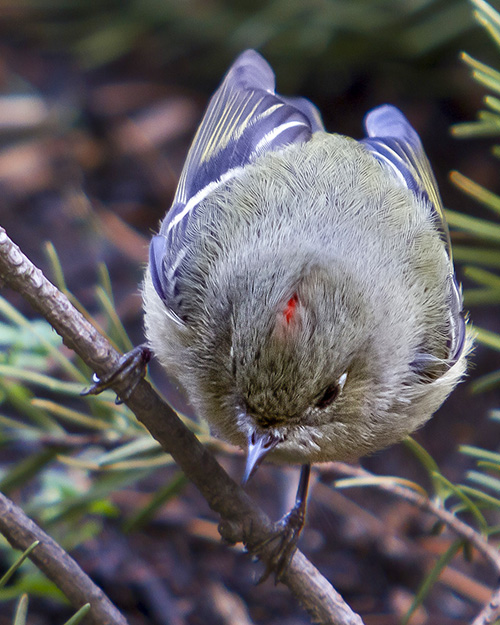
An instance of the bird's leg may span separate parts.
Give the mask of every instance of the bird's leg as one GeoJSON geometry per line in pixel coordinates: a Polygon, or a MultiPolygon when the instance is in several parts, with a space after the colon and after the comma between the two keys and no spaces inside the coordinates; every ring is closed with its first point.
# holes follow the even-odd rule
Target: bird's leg
{"type": "Polygon", "coordinates": [[[121,356],[117,365],[114,370],[100,378],[95,373],[93,377],[93,385],[81,392],[81,395],[96,395],[109,388],[117,382],[121,381],[127,384],[127,388],[120,396],[116,398],[116,403],[119,404],[128,399],[141,379],[145,376],[147,365],[151,358],[152,354],[149,348],[145,344],[141,344],[121,356]]]}
{"type": "Polygon", "coordinates": [[[280,581],[294,554],[300,534],[304,526],[307,501],[307,495],[311,468],[309,464],[301,466],[300,477],[294,507],[283,518],[276,522],[274,528],[275,530],[274,535],[259,544],[251,550],[253,554],[259,556],[265,546],[267,546],[270,542],[277,541],[274,551],[266,566],[264,573],[258,583],[265,581],[273,571],[275,575],[276,582],[280,581]]]}

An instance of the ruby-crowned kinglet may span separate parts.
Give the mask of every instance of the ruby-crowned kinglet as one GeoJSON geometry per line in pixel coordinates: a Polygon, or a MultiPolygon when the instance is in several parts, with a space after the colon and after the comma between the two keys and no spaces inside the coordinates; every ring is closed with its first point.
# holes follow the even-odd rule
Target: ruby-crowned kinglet
{"type": "Polygon", "coordinates": [[[400,440],[430,418],[461,378],[465,370],[467,346],[461,296],[455,280],[447,228],[436,183],[418,136],[401,112],[388,104],[372,110],[364,120],[368,137],[360,141],[325,131],[318,110],[307,100],[276,95],[274,75],[266,60],[250,49],[238,57],[212,99],[188,155],[173,204],[150,246],[150,261],[144,283],[145,326],[150,347],[171,376],[180,381],[199,416],[207,420],[216,435],[243,448],[263,442],[256,464],[267,452],[275,460],[298,464],[353,459],[400,440]]]}
{"type": "Polygon", "coordinates": [[[325,131],[318,111],[308,99],[277,96],[273,71],[261,56],[250,49],[238,57],[213,97],[187,157],[174,201],[150,246],[150,260],[144,283],[145,326],[149,345],[167,371],[181,383],[198,415],[207,420],[215,435],[248,450],[246,479],[266,455],[277,461],[302,464],[334,460],[352,460],[400,440],[430,418],[463,376],[470,343],[462,313],[462,298],[454,276],[448,232],[436,183],[417,133],[399,110],[386,104],[371,111],[364,120],[368,137],[359,141],[325,131]]]}

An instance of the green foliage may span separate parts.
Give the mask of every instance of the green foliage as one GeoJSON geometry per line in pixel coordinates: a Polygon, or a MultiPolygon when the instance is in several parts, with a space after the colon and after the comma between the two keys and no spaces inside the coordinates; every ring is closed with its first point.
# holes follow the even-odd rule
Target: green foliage
{"type": "MultiPolygon", "coordinates": [[[[112,493],[131,486],[158,469],[170,466],[173,462],[125,406],[116,404],[114,392],[108,391],[96,397],[83,397],[79,395],[92,374],[83,363],[64,348],[60,339],[45,321],[28,319],[0,296],[0,344],[3,348],[0,357],[0,447],[17,446],[16,462],[0,464],[0,490],[6,494],[22,494],[24,510],[49,531],[67,551],[100,533],[103,519],[121,516],[111,497],[112,493]]],[[[124,352],[132,346],[116,314],[107,271],[101,266],[96,291],[100,329],[124,352]]],[[[43,594],[62,600],[62,595],[30,562],[22,566],[8,586],[0,587],[0,601],[28,594],[43,594]]],[[[152,518],[162,504],[176,496],[187,480],[178,472],[159,492],[153,494],[143,509],[132,512],[129,518],[120,519],[127,531],[137,530],[152,518]]],[[[91,316],[67,289],[55,250],[48,244],[47,254],[52,266],[52,279],[86,317],[91,316]]],[[[15,623],[24,623],[27,599],[19,599],[15,623]]],[[[185,422],[203,438],[209,438],[207,430],[186,418],[185,422]]],[[[1,540],[0,548],[8,557],[12,549],[1,540]]],[[[23,558],[16,561],[15,570],[21,566],[23,558]]]]}
{"type": "Polygon", "coordinates": [[[407,65],[402,78],[410,71],[422,71],[415,62],[428,55],[440,53],[473,28],[468,4],[463,0],[414,0],[408,3],[397,0],[268,0],[222,0],[218,2],[171,0],[100,0],[90,3],[67,0],[20,0],[16,5],[18,13],[24,17],[11,29],[35,38],[49,49],[72,54],[83,67],[93,68],[121,59],[137,50],[154,58],[155,63],[170,63],[196,55],[196,78],[216,79],[238,52],[249,47],[261,49],[283,79],[282,89],[293,91],[306,80],[341,94],[356,73],[369,71],[388,63],[414,61],[413,66],[407,65]]]}
{"type": "Polygon", "coordinates": [[[19,568],[30,554],[36,547],[39,543],[39,541],[36,541],[25,550],[16,560],[7,571],[8,572],[4,573],[0,579],[0,589],[4,587],[12,576],[19,568]]]}
{"type": "MultiPolygon", "coordinates": [[[[13,619],[12,625],[27,625],[28,607],[28,595],[24,592],[19,599],[13,619]]],[[[69,619],[62,625],[76,625],[82,622],[85,617],[89,612],[91,608],[90,604],[88,603],[83,606],[69,619]]]]}
{"type": "Polygon", "coordinates": [[[464,542],[461,540],[455,540],[450,546],[437,560],[433,567],[425,579],[415,597],[407,613],[403,619],[402,625],[408,625],[412,616],[417,609],[422,604],[434,585],[438,580],[441,573],[451,562],[456,555],[464,546],[464,542]]]}
{"type": "MultiPolygon", "coordinates": [[[[38,545],[40,541],[35,541],[32,545],[25,550],[21,555],[17,557],[6,573],[4,573],[0,579],[0,594],[10,579],[20,568],[25,562],[32,552],[38,545]]],[[[28,607],[28,597],[27,593],[22,593],[19,598],[13,618],[12,625],[26,625],[27,621],[28,607]]],[[[78,610],[64,625],[76,625],[82,621],[84,617],[89,611],[91,606],[87,603],[78,610]]]]}
{"type": "MultiPolygon", "coordinates": [[[[455,185],[491,212],[496,220],[481,219],[447,211],[447,217],[450,225],[464,233],[466,237],[466,244],[454,247],[455,260],[467,263],[464,269],[465,276],[472,282],[476,284],[477,288],[466,289],[464,293],[464,302],[467,307],[494,305],[500,304],[500,276],[495,272],[500,266],[500,226],[498,219],[500,212],[500,197],[491,191],[457,172],[452,172],[451,178],[455,185]]],[[[485,87],[497,95],[486,95],[483,100],[487,108],[478,112],[476,121],[459,124],[452,127],[452,132],[457,138],[496,137],[500,136],[500,99],[496,97],[500,92],[500,72],[463,52],[462,59],[472,71],[472,77],[481,87],[485,87]]],[[[475,8],[474,17],[484,28],[493,40],[496,46],[500,49],[500,15],[493,7],[483,0],[470,0],[475,8]]],[[[477,341],[497,351],[500,350],[500,335],[490,330],[476,328],[477,341]]],[[[495,371],[475,382],[473,389],[475,392],[492,388],[500,382],[500,371],[495,371]]],[[[492,152],[496,157],[500,156],[500,146],[495,145],[492,152]]]]}
{"type": "MultiPolygon", "coordinates": [[[[465,276],[478,286],[464,291],[464,303],[468,307],[500,304],[500,276],[495,272],[500,266],[500,226],[497,219],[500,214],[500,197],[457,172],[452,172],[451,179],[459,188],[491,212],[496,220],[481,219],[447,211],[447,218],[450,226],[463,232],[467,237],[466,245],[454,246],[455,261],[468,263],[464,269],[465,276]]],[[[465,484],[451,484],[429,461],[423,464],[431,471],[436,492],[443,504],[449,500],[453,506],[447,508],[455,514],[465,515],[470,525],[486,537],[500,533],[500,527],[496,525],[500,506],[500,453],[468,445],[461,447],[461,452],[476,459],[478,468],[467,473],[467,480],[473,483],[475,487],[465,484]],[[443,487],[446,493],[443,498],[443,487]]],[[[456,125],[451,129],[456,138],[500,137],[500,99],[488,94],[484,99],[487,110],[479,111],[476,121],[456,125]]],[[[422,585],[404,622],[408,623],[414,611],[422,602],[441,571],[451,560],[461,547],[468,546],[462,541],[456,541],[438,560],[434,568],[422,585]]],[[[478,84],[490,90],[495,94],[500,94],[500,72],[464,53],[461,58],[472,70],[472,75],[478,84]]],[[[471,0],[475,10],[474,15],[500,49],[500,14],[483,0],[471,0]]],[[[475,327],[476,341],[493,350],[500,351],[500,335],[494,331],[475,327]]],[[[472,391],[476,393],[490,389],[500,384],[500,369],[489,373],[473,383],[472,391]]],[[[500,157],[500,146],[493,146],[493,155],[500,157]]],[[[500,411],[493,411],[492,418],[500,421],[500,411]]]]}

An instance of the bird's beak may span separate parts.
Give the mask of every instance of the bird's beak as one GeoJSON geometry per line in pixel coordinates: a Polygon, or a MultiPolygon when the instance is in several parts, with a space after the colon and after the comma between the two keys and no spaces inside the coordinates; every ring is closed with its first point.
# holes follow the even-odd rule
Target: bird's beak
{"type": "Polygon", "coordinates": [[[250,435],[248,439],[247,458],[245,470],[242,480],[242,485],[245,485],[252,476],[266,455],[275,448],[281,439],[274,434],[269,432],[263,433],[259,433],[254,430],[250,435]]]}

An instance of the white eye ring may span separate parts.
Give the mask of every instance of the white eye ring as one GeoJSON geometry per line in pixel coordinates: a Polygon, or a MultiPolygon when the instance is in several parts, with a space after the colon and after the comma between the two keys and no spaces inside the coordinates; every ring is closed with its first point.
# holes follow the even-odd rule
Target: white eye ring
{"type": "Polygon", "coordinates": [[[341,392],[345,384],[347,377],[347,372],[344,372],[340,377],[337,383],[338,385],[341,392]]]}

